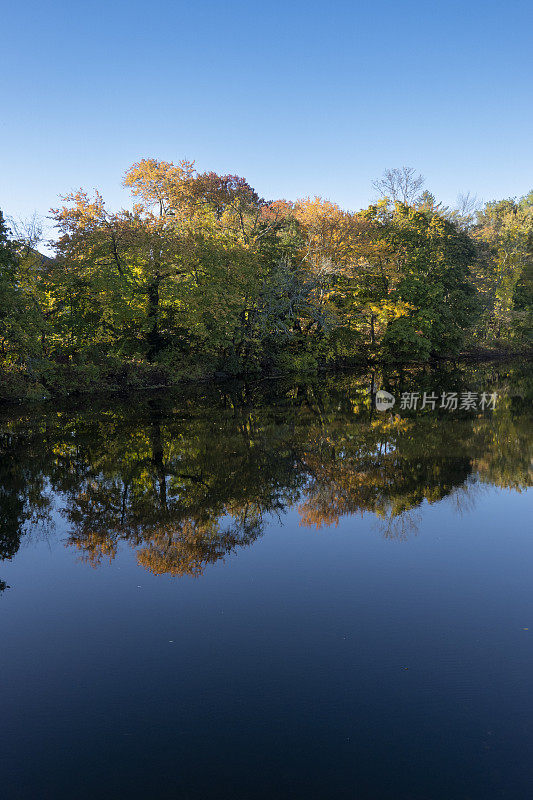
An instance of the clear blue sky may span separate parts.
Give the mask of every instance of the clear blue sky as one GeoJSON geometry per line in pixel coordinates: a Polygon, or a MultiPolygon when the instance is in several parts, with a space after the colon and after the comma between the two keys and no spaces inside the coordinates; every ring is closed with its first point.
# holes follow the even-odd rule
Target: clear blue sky
{"type": "Polygon", "coordinates": [[[2,108],[0,119],[0,206],[10,215],[45,214],[61,194],[78,187],[100,188],[110,208],[127,202],[120,180],[127,166],[142,157],[196,160],[197,168],[244,175],[263,197],[292,199],[318,193],[354,210],[373,200],[372,181],[387,167],[409,165],[421,172],[438,198],[453,204],[458,192],[470,190],[485,200],[523,194],[533,187],[533,5],[529,0],[441,2],[426,0],[302,2],[220,2],[165,0],[150,2],[24,2],[5,3],[1,18],[2,108]]]}

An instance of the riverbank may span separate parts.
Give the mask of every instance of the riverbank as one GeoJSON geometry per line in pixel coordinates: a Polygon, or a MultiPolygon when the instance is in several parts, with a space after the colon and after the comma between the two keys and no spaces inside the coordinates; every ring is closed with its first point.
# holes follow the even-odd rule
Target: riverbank
{"type": "Polygon", "coordinates": [[[49,361],[31,365],[17,365],[0,371],[0,404],[4,405],[90,395],[107,395],[153,391],[194,384],[218,383],[226,381],[244,380],[254,382],[287,378],[291,376],[319,374],[332,374],[365,368],[420,366],[424,364],[431,366],[464,363],[502,362],[518,358],[533,360],[533,349],[499,347],[469,349],[455,356],[432,358],[424,362],[415,360],[410,361],[362,353],[353,358],[326,364],[314,363],[307,368],[270,372],[255,372],[235,374],[221,370],[192,373],[179,372],[166,365],[148,363],[141,360],[128,360],[99,364],[80,364],[71,359],[60,363],[49,361]]]}

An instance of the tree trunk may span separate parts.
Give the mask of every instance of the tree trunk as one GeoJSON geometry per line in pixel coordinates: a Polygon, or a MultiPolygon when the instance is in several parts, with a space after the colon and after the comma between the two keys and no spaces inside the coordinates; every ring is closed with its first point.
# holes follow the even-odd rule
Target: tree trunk
{"type": "Polygon", "coordinates": [[[159,331],[159,304],[160,300],[159,295],[159,279],[157,279],[148,287],[148,331],[147,335],[148,347],[148,359],[151,363],[156,357],[161,347],[161,341],[159,331]]]}

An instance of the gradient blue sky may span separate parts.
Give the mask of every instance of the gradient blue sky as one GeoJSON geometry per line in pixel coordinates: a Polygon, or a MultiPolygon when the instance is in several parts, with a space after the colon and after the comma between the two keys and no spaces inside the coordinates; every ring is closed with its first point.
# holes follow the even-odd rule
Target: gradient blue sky
{"type": "Polygon", "coordinates": [[[459,191],[472,191],[485,200],[523,194],[533,187],[533,3],[519,0],[456,2],[343,2],[187,2],[23,2],[6,4],[1,17],[2,109],[0,120],[0,206],[10,215],[46,214],[61,194],[80,187],[101,189],[110,208],[128,202],[120,180],[128,165],[142,157],[196,160],[197,168],[241,174],[267,199],[322,195],[354,210],[373,200],[372,182],[386,167],[412,165],[426,177],[428,187],[445,203],[453,203],[459,191]]]}

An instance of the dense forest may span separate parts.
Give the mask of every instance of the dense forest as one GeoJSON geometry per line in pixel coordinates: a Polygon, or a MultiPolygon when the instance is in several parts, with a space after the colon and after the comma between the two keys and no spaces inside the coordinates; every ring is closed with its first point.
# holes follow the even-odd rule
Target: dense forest
{"type": "Polygon", "coordinates": [[[423,180],[410,168],[389,170],[374,185],[381,199],[360,212],[345,211],[329,200],[265,201],[242,177],[197,172],[190,161],[176,164],[149,159],[133,164],[123,179],[132,196],[132,208],[109,212],[98,192],[93,197],[81,190],[62,199],[63,206],[52,211],[57,230],[52,257],[40,255],[38,229],[18,230],[0,213],[0,398],[38,398],[79,391],[168,385],[184,379],[316,371],[366,361],[408,362],[447,359],[466,352],[527,351],[532,347],[533,295],[533,192],[520,199],[493,201],[479,207],[466,196],[455,210],[444,206],[423,188],[423,180]]]}

